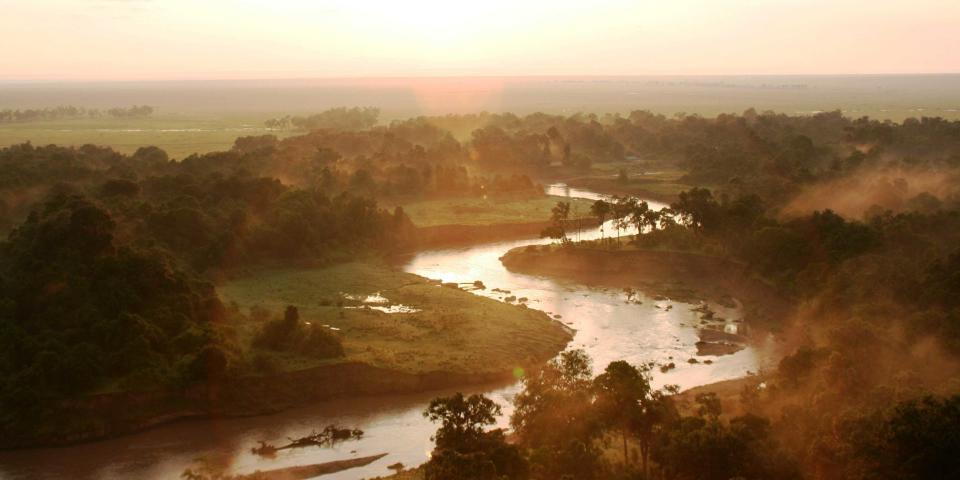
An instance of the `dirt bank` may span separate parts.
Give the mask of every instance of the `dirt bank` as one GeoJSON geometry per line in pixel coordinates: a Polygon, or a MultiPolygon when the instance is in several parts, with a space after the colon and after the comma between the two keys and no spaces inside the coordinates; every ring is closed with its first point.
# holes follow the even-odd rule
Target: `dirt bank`
{"type": "Polygon", "coordinates": [[[590,248],[562,248],[552,247],[521,247],[510,250],[500,260],[510,271],[567,277],[586,284],[602,285],[620,288],[635,287],[654,290],[646,293],[677,298],[693,292],[721,302],[728,301],[731,296],[742,301],[747,312],[763,323],[785,319],[790,313],[791,303],[770,286],[753,276],[744,264],[719,257],[682,252],[626,249],[622,250],[609,250],[590,248]]]}
{"type": "Polygon", "coordinates": [[[656,299],[668,298],[677,301],[700,304],[694,310],[700,313],[698,356],[721,356],[736,353],[751,344],[768,349],[769,358],[780,358],[779,348],[767,342],[770,331],[777,331],[789,322],[793,311],[793,305],[772,287],[751,274],[744,264],[719,257],[683,252],[628,249],[614,250],[586,247],[533,246],[512,249],[500,259],[508,269],[522,273],[565,277],[586,284],[642,291],[648,297],[656,299]],[[709,304],[735,306],[737,301],[741,304],[742,322],[727,323],[725,319],[715,316],[709,304]]]}
{"type": "MultiPolygon", "coordinates": [[[[67,445],[124,435],[174,421],[199,418],[250,416],[271,413],[308,403],[342,397],[419,392],[468,385],[510,381],[514,379],[512,372],[502,372],[471,374],[442,372],[413,374],[373,367],[362,363],[345,362],[263,377],[247,377],[194,386],[179,390],[164,390],[91,395],[66,403],[59,416],[62,420],[55,428],[36,432],[32,437],[0,435],[0,449],[67,445]]],[[[537,364],[548,359],[543,357],[537,364]]]]}

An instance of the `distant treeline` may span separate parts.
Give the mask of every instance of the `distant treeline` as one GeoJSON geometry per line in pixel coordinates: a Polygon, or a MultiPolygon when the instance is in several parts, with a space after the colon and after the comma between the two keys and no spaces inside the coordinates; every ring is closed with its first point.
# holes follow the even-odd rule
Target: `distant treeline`
{"type": "Polygon", "coordinates": [[[380,111],[378,108],[334,108],[321,113],[307,116],[287,116],[270,119],[264,123],[268,128],[281,129],[292,128],[305,131],[316,129],[336,129],[357,130],[368,129],[377,124],[380,111]]]}
{"type": "Polygon", "coordinates": [[[140,118],[147,117],[153,114],[155,110],[153,107],[145,105],[134,105],[126,108],[117,107],[104,110],[93,108],[70,106],[62,106],[38,109],[8,109],[0,110],[0,123],[9,123],[58,120],[69,119],[110,117],[121,118],[140,118]]]}

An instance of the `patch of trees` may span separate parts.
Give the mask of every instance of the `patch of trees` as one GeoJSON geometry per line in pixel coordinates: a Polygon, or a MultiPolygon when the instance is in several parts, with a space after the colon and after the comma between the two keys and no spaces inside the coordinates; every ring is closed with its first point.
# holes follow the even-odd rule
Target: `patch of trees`
{"type": "Polygon", "coordinates": [[[507,442],[504,431],[500,429],[485,431],[485,427],[492,425],[501,413],[501,407],[485,396],[479,395],[464,396],[459,393],[452,396],[433,399],[423,414],[433,422],[439,422],[440,426],[434,437],[435,447],[430,459],[423,467],[425,480],[495,480],[505,478],[527,479],[529,475],[529,465],[518,447],[507,442]]]}
{"type": "Polygon", "coordinates": [[[148,117],[154,113],[154,108],[146,105],[135,105],[128,107],[116,107],[105,110],[93,108],[70,106],[63,106],[35,109],[8,109],[0,110],[0,123],[10,123],[59,120],[90,118],[100,118],[106,116],[127,119],[148,117]]]}
{"type": "MultiPolygon", "coordinates": [[[[80,147],[34,146],[28,143],[0,149],[0,226],[7,230],[26,216],[31,206],[52,190],[89,192],[103,188],[100,193],[120,199],[133,195],[131,183],[138,183],[146,200],[172,200],[163,190],[176,188],[205,204],[243,200],[224,198],[235,194],[245,197],[264,195],[279,188],[323,193],[315,196],[321,205],[344,194],[352,198],[405,198],[467,196],[543,196],[542,187],[523,174],[487,175],[468,171],[460,145],[445,135],[409,134],[433,139],[427,146],[410,143],[391,130],[393,126],[372,131],[354,132],[315,132],[308,135],[282,140],[270,135],[238,138],[230,151],[190,156],[178,162],[172,161],[164,151],[156,147],[141,147],[132,155],[122,155],[109,148],[86,145],[80,147]],[[219,190],[215,195],[206,196],[204,189],[240,188],[237,182],[248,182],[256,192],[238,193],[219,190]]],[[[394,124],[401,131],[430,130],[404,124],[394,124]]]]}
{"type": "Polygon", "coordinates": [[[374,201],[365,196],[350,194],[350,187],[329,191],[318,187],[298,188],[285,185],[275,178],[251,175],[245,167],[251,164],[233,154],[194,157],[181,162],[169,162],[162,150],[151,147],[140,149],[129,158],[106,148],[85,146],[78,149],[49,146],[39,148],[24,144],[0,150],[0,190],[3,194],[7,225],[12,226],[48,193],[74,193],[93,198],[121,224],[125,239],[140,245],[161,247],[197,271],[230,267],[243,262],[310,258],[328,260],[348,249],[390,250],[404,247],[412,240],[413,226],[402,211],[388,212],[378,208],[374,201]]]}
{"type": "Polygon", "coordinates": [[[611,362],[600,375],[593,377],[589,359],[581,350],[567,351],[539,371],[525,378],[522,392],[514,400],[516,410],[510,421],[516,437],[516,443],[505,444],[501,430],[484,431],[483,427],[494,423],[501,408],[486,397],[475,395],[465,398],[461,395],[435,399],[425,413],[430,419],[443,422],[435,437],[437,447],[424,469],[426,478],[441,480],[467,478],[485,479],[632,478],[695,479],[760,478],[800,478],[797,466],[772,436],[768,421],[751,414],[721,421],[721,405],[714,395],[697,396],[699,408],[695,415],[682,417],[675,404],[676,387],[656,391],[650,387],[649,366],[637,367],[623,361],[611,362]]]}
{"type": "Polygon", "coordinates": [[[176,260],[155,249],[136,248],[121,240],[121,226],[112,212],[81,196],[61,195],[50,198],[0,244],[0,408],[0,432],[27,433],[54,413],[58,400],[104,386],[106,382],[118,382],[125,389],[194,382],[224,375],[234,354],[230,335],[220,328],[225,313],[212,285],[179,266],[176,260]]]}
{"type": "Polygon", "coordinates": [[[891,407],[874,412],[868,417],[846,422],[841,433],[852,444],[855,463],[851,469],[871,478],[890,479],[954,478],[960,474],[956,459],[960,451],[960,439],[956,434],[960,426],[960,396],[928,397],[901,402],[891,407]]]}
{"type": "Polygon", "coordinates": [[[423,415],[441,424],[434,438],[437,446],[423,470],[425,478],[433,480],[474,479],[641,478],[673,480],[748,478],[798,479],[803,478],[865,479],[870,478],[951,478],[957,474],[956,457],[960,449],[955,433],[960,423],[960,396],[932,396],[861,407],[860,411],[837,415],[807,405],[803,416],[798,416],[798,407],[788,404],[780,414],[770,408],[782,405],[784,391],[775,383],[746,382],[739,398],[721,397],[712,392],[678,395],[675,386],[655,391],[650,386],[649,368],[615,360],[594,378],[589,359],[581,350],[568,351],[523,381],[523,390],[513,399],[516,410],[510,420],[515,440],[507,444],[502,429],[487,430],[501,413],[501,406],[481,395],[457,395],[433,400],[423,415]],[[819,424],[826,431],[813,444],[799,443],[811,421],[825,414],[829,417],[819,424]]]}
{"type": "Polygon", "coordinates": [[[340,107],[328,110],[320,113],[307,116],[287,116],[266,120],[265,125],[269,128],[293,128],[306,131],[318,129],[359,130],[369,129],[377,124],[380,110],[372,107],[362,108],[357,107],[351,108],[340,107]]]}

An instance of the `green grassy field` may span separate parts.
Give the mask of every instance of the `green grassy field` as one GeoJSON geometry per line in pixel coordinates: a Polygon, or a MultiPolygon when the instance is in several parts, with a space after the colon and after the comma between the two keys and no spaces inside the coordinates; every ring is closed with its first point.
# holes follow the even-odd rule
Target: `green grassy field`
{"type": "MultiPolygon", "coordinates": [[[[219,286],[219,293],[226,303],[234,302],[245,312],[256,306],[278,314],[288,305],[297,306],[304,321],[340,328],[347,360],[414,373],[441,371],[464,373],[499,372],[543,361],[551,357],[566,344],[570,337],[563,327],[540,312],[478,296],[459,289],[441,286],[436,282],[378,264],[357,262],[319,269],[275,269],[255,271],[219,286]],[[408,313],[387,313],[363,307],[359,299],[376,294],[386,298],[389,305],[403,305],[418,311],[408,313]]],[[[302,368],[311,364],[291,357],[283,368],[302,368]]],[[[251,335],[258,325],[247,325],[247,335],[251,335]]]]}
{"type": "Polygon", "coordinates": [[[573,187],[591,189],[599,192],[611,194],[627,194],[641,196],[649,196],[659,200],[671,199],[682,191],[687,190],[693,186],[683,182],[682,177],[688,172],[668,167],[660,168],[639,163],[620,163],[602,164],[599,168],[594,168],[591,174],[568,180],[568,184],[573,187]],[[618,177],[621,168],[627,173],[627,181],[623,182],[618,177]]]}
{"type": "Polygon", "coordinates": [[[581,216],[589,216],[589,206],[594,202],[581,199],[569,199],[557,196],[546,196],[538,198],[516,199],[500,199],[460,198],[422,201],[401,205],[415,224],[422,227],[440,225],[491,225],[504,223],[548,222],[552,210],[558,201],[571,201],[571,218],[575,218],[577,214],[581,216]]]}
{"type": "Polygon", "coordinates": [[[160,115],[139,119],[101,118],[0,124],[0,147],[29,141],[36,145],[58,144],[63,146],[90,144],[109,146],[123,153],[133,153],[138,147],[153,145],[164,149],[172,158],[181,159],[193,153],[229,150],[238,136],[272,134],[282,137],[297,134],[294,130],[271,131],[262,124],[270,115],[210,115],[192,114],[188,115],[160,115]]]}

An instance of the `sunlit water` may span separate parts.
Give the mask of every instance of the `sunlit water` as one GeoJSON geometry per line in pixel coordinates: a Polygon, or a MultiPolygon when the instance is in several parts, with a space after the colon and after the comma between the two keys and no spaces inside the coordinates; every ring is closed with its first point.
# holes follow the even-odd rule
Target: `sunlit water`
{"type": "MultiPolygon", "coordinates": [[[[437,428],[421,415],[429,400],[455,390],[327,401],[273,415],[247,418],[188,421],[167,425],[126,437],[64,448],[0,452],[0,478],[59,479],[130,478],[161,479],[176,478],[199,457],[235,474],[386,453],[385,457],[369,465],[321,477],[332,479],[353,479],[391,474],[385,466],[400,462],[409,467],[425,462],[432,447],[431,436],[437,428]],[[364,438],[328,449],[310,448],[280,451],[276,457],[266,460],[249,452],[260,440],[280,445],[289,437],[303,436],[332,423],[364,430],[364,438]]],[[[729,356],[711,357],[713,364],[686,362],[696,354],[698,312],[691,311],[693,305],[667,300],[657,301],[640,295],[641,304],[629,303],[620,289],[587,286],[570,281],[509,272],[498,259],[508,250],[519,246],[545,243],[549,240],[530,239],[454,249],[421,252],[406,260],[400,267],[409,272],[442,281],[471,283],[479,279],[487,287],[474,293],[500,300],[509,295],[527,298],[529,307],[542,310],[576,331],[569,348],[584,348],[593,359],[595,370],[600,370],[610,361],[624,359],[633,363],[674,363],[677,367],[663,374],[655,368],[654,385],[676,384],[686,388],[745,375],[765,362],[758,350],[751,347],[729,356]],[[494,292],[494,287],[511,293],[494,292]]],[[[467,393],[486,393],[505,408],[499,425],[506,425],[519,384],[465,387],[467,393]]],[[[555,185],[548,188],[550,194],[596,199],[603,197],[591,192],[555,185]]],[[[734,319],[740,314],[737,310],[711,305],[723,318],[734,319]]],[[[580,239],[596,238],[600,231],[580,232],[580,239]]],[[[650,201],[654,209],[665,205],[650,201]]]]}

